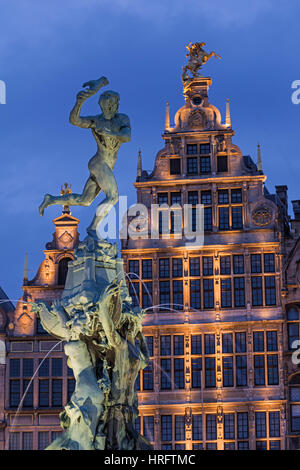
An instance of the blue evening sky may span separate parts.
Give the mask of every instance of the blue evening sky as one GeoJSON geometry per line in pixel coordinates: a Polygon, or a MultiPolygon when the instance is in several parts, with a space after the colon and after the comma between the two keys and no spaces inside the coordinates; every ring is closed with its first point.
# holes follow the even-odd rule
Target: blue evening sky
{"type": "MultiPolygon", "coordinates": [[[[300,106],[291,103],[291,83],[300,78],[299,61],[299,28],[300,6],[298,0],[151,0],[24,0],[2,0],[0,6],[0,77],[7,85],[7,105],[0,105],[0,145],[1,167],[0,204],[1,217],[0,250],[0,284],[11,299],[20,297],[25,251],[29,252],[29,278],[33,277],[42,259],[45,243],[52,239],[53,219],[61,213],[59,205],[49,208],[42,219],[36,210],[45,192],[57,193],[65,181],[71,183],[74,192],[80,192],[88,175],[87,162],[95,152],[95,143],[89,131],[70,126],[68,116],[83,82],[105,74],[110,80],[109,88],[121,94],[120,111],[130,115],[133,141],[121,147],[116,169],[120,194],[128,195],[130,204],[136,200],[132,183],[135,179],[138,148],[142,149],[144,169],[152,170],[156,152],[161,149],[166,100],[170,101],[172,119],[177,109],[184,104],[180,76],[188,42],[205,41],[207,51],[214,50],[222,56],[221,62],[212,58],[203,71],[214,78],[209,100],[220,109],[224,119],[226,97],[230,97],[232,121],[236,134],[234,141],[241,147],[244,154],[250,154],[256,159],[257,141],[262,145],[263,168],[268,177],[268,188],[273,192],[275,185],[287,184],[289,188],[289,201],[300,198],[299,178],[300,174],[299,145],[300,106]]],[[[72,213],[81,219],[80,230],[82,239],[95,207],[95,203],[89,208],[73,208],[72,213]]],[[[84,107],[84,114],[97,113],[97,100],[94,96],[84,107]]]]}

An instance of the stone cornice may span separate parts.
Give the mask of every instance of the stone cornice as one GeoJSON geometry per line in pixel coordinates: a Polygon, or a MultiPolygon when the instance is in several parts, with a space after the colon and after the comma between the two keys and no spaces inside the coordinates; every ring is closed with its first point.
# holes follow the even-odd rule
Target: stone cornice
{"type": "Polygon", "coordinates": [[[265,182],[267,177],[264,175],[253,175],[231,176],[226,176],[222,175],[217,177],[201,178],[189,179],[189,178],[169,180],[154,180],[141,182],[137,182],[133,183],[136,188],[150,187],[157,186],[170,186],[174,187],[174,185],[204,184],[205,183],[216,183],[229,184],[243,182],[247,181],[254,182],[265,182]]]}

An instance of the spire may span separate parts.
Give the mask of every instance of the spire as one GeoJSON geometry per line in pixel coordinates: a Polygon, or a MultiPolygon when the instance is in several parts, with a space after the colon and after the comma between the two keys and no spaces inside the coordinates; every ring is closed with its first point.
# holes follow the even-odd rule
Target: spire
{"type": "Polygon", "coordinates": [[[139,148],[138,154],[137,171],[137,179],[141,178],[142,174],[142,160],[141,151],[139,148]]]}
{"type": "Polygon", "coordinates": [[[258,171],[262,172],[262,165],[261,152],[261,148],[259,143],[258,142],[257,153],[257,167],[258,171]]]}
{"type": "Polygon", "coordinates": [[[167,100],[166,107],[165,126],[165,131],[169,131],[170,129],[170,116],[169,103],[167,100]]]}
{"type": "Polygon", "coordinates": [[[28,279],[28,254],[26,251],[25,255],[24,268],[24,272],[23,279],[24,285],[27,283],[28,279]]]}
{"type": "Polygon", "coordinates": [[[231,128],[231,118],[230,111],[229,98],[227,98],[226,105],[226,124],[225,122],[226,127],[231,128]]]}

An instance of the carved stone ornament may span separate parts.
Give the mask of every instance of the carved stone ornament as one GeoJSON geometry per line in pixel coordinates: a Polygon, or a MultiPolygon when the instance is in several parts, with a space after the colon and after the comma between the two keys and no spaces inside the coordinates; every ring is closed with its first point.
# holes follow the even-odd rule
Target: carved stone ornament
{"type": "Polygon", "coordinates": [[[268,205],[262,204],[254,209],[252,213],[252,220],[255,225],[260,226],[265,226],[270,224],[272,220],[273,216],[273,215],[272,211],[268,205]]]}
{"type": "Polygon", "coordinates": [[[189,127],[194,128],[202,128],[206,127],[207,123],[207,120],[205,114],[199,110],[194,110],[190,115],[188,122],[189,127]]]}
{"type": "Polygon", "coordinates": [[[66,245],[69,245],[73,240],[73,238],[69,232],[66,231],[59,237],[59,241],[66,245]]]}

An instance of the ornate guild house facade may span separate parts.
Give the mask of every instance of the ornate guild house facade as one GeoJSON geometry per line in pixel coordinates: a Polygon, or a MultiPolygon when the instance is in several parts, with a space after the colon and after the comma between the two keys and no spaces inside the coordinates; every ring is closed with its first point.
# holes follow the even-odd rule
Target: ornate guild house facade
{"type": "MultiPolygon", "coordinates": [[[[185,104],[175,114],[175,125],[171,128],[168,105],[163,136],[164,147],[157,153],[153,172],[143,171],[140,154],[136,181],[137,201],[148,208],[148,236],[122,239],[122,252],[133,302],[140,304],[146,311],[143,326],[152,361],[141,373],[137,384],[140,415],[135,426],[153,443],[155,449],[237,449],[300,449],[300,378],[297,360],[292,360],[293,342],[299,338],[300,304],[300,201],[293,201],[294,219],[288,217],[287,186],[276,186],[276,194],[270,194],[266,188],[259,147],[257,164],[231,141],[234,135],[228,101],[224,124],[219,110],[209,102],[210,77],[199,76],[184,81],[185,104]],[[203,205],[204,244],[194,243],[180,232],[187,216],[194,231],[197,226],[198,204],[203,205]],[[181,206],[190,205],[191,210],[182,216],[181,206]],[[156,237],[150,236],[150,226],[155,227],[156,237]],[[153,204],[158,206],[157,218],[152,210],[153,204]]],[[[28,280],[25,268],[23,294],[15,309],[1,290],[0,317],[0,449],[43,449],[61,432],[58,415],[73,391],[74,379],[67,365],[62,343],[47,335],[27,302],[42,299],[50,302],[60,297],[64,286],[68,262],[79,239],[78,222],[66,206],[62,215],[54,220],[55,230],[53,241],[46,245],[45,258],[33,280],[28,280]],[[37,366],[48,355],[36,374],[37,366]]]]}

